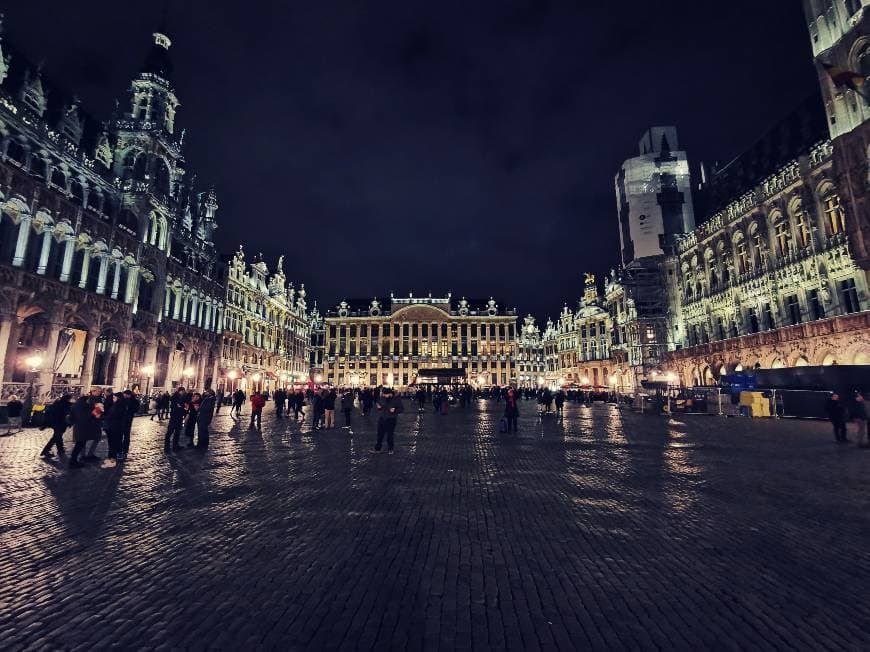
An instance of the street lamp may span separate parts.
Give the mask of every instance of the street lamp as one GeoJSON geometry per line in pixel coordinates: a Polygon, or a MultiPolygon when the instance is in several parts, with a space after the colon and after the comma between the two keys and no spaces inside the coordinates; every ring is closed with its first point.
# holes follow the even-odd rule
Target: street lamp
{"type": "Polygon", "coordinates": [[[140,370],[146,379],[146,390],[144,395],[146,398],[145,404],[147,405],[147,397],[149,396],[151,380],[154,374],[155,368],[153,364],[143,366],[140,370]]]}
{"type": "Polygon", "coordinates": [[[25,364],[29,369],[30,378],[29,383],[28,394],[24,402],[25,409],[22,413],[22,426],[30,425],[32,413],[33,396],[34,384],[34,380],[42,365],[44,360],[41,354],[33,354],[24,359],[25,364]]]}
{"type": "Polygon", "coordinates": [[[194,373],[194,371],[192,367],[188,367],[183,370],[182,374],[187,380],[188,389],[190,389],[189,384],[190,386],[190,381],[194,373]]]}

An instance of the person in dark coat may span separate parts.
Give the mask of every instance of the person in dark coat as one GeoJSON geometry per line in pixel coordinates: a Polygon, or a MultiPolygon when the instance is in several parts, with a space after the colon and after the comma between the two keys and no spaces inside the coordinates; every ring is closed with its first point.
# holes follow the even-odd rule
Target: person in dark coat
{"type": "Polygon", "coordinates": [[[209,427],[217,407],[217,397],[210,389],[205,391],[202,397],[197,414],[197,427],[198,433],[197,448],[202,449],[208,448],[209,444],[209,427]]]}
{"type": "Polygon", "coordinates": [[[119,453],[116,459],[126,459],[129,449],[133,421],[141,406],[141,398],[138,391],[124,390],[123,394],[126,405],[126,417],[122,434],[122,439],[119,453]]]}
{"type": "Polygon", "coordinates": [[[320,427],[320,423],[324,415],[324,409],[326,392],[325,390],[321,393],[314,393],[312,400],[312,429],[317,431],[320,427]]]}
{"type": "Polygon", "coordinates": [[[380,414],[378,422],[377,437],[377,443],[373,450],[375,452],[381,452],[383,441],[386,436],[388,449],[388,453],[392,455],[394,448],[394,436],[398,415],[404,411],[402,401],[394,392],[392,388],[388,387],[383,387],[382,394],[376,406],[380,414]]]}
{"type": "Polygon", "coordinates": [[[22,429],[22,415],[24,406],[17,396],[12,395],[7,402],[7,427],[6,436],[14,434],[12,430],[13,427],[18,428],[14,431],[19,433],[22,429]]]}
{"type": "Polygon", "coordinates": [[[351,416],[354,405],[354,399],[353,390],[348,389],[343,392],[341,399],[341,409],[345,419],[345,425],[347,428],[351,428],[351,416]]]}
{"type": "Polygon", "coordinates": [[[215,393],[214,398],[214,414],[218,414],[224,398],[223,390],[219,388],[215,393]]]}
{"type": "Polygon", "coordinates": [[[89,441],[99,440],[101,431],[101,424],[103,412],[102,404],[95,401],[93,396],[81,396],[70,409],[70,415],[72,420],[74,444],[69,464],[69,468],[78,468],[84,465],[78,459],[85,445],[89,441]]]}
{"type": "Polygon", "coordinates": [[[513,388],[509,388],[506,395],[504,416],[507,422],[507,432],[517,432],[517,421],[519,413],[518,400],[517,392],[513,388]]]}
{"type": "Polygon", "coordinates": [[[240,417],[241,408],[244,403],[246,399],[245,392],[240,388],[233,393],[233,402],[231,410],[231,416],[235,415],[236,417],[240,417]]]}
{"type": "Polygon", "coordinates": [[[65,451],[63,439],[63,435],[69,425],[68,418],[72,404],[72,394],[64,394],[50,405],[45,416],[45,427],[51,428],[53,432],[52,436],[43,449],[41,453],[42,457],[49,458],[53,456],[51,449],[56,446],[58,455],[63,455],[65,451]]]}
{"type": "Polygon", "coordinates": [[[846,422],[847,418],[847,411],[845,406],[838,393],[832,393],[826,405],[826,413],[833,427],[833,429],[836,443],[848,443],[846,422]]]}
{"type": "Polygon", "coordinates": [[[123,393],[115,394],[111,403],[105,413],[103,425],[107,435],[108,449],[108,457],[112,459],[117,459],[121,451],[124,430],[127,422],[127,412],[128,406],[123,393]]]}
{"type": "Polygon", "coordinates": [[[280,419],[283,418],[286,402],[287,395],[283,388],[278,388],[273,395],[273,400],[275,404],[276,412],[276,418],[280,419]]]}
{"type": "Polygon", "coordinates": [[[194,393],[188,397],[188,410],[185,421],[185,435],[188,439],[187,447],[190,448],[194,447],[195,432],[197,424],[198,411],[202,396],[198,393],[194,393]]]}
{"type": "Polygon", "coordinates": [[[177,450],[180,448],[179,443],[179,438],[184,425],[184,419],[188,410],[187,395],[184,387],[179,386],[171,397],[169,409],[169,422],[164,441],[164,452],[169,454],[171,445],[171,450],[177,450]]]}
{"type": "Polygon", "coordinates": [[[331,389],[328,391],[324,390],[325,397],[323,402],[324,418],[325,422],[324,427],[327,429],[331,429],[335,427],[335,410],[337,395],[335,389],[331,389]]]}
{"type": "Polygon", "coordinates": [[[418,411],[423,412],[426,399],[426,392],[421,388],[416,391],[415,398],[418,404],[418,411]]]}
{"type": "Polygon", "coordinates": [[[868,447],[868,414],[864,397],[861,392],[856,392],[852,402],[849,408],[849,413],[851,420],[856,424],[856,436],[858,445],[862,447],[868,447]]]}

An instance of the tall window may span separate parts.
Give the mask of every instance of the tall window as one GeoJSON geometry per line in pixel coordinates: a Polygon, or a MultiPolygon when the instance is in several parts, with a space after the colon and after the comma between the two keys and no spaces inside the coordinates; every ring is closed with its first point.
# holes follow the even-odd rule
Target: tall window
{"type": "Polygon", "coordinates": [[[753,256],[755,260],[755,264],[757,268],[763,267],[765,262],[764,257],[764,250],[763,237],[760,231],[756,228],[752,233],[752,240],[753,256]]]}
{"type": "Polygon", "coordinates": [[[844,313],[851,313],[858,312],[860,309],[856,287],[854,279],[847,279],[840,282],[839,285],[842,305],[844,313]]]}
{"type": "Polygon", "coordinates": [[[789,295],[786,299],[786,311],[791,324],[793,325],[801,323],[801,313],[800,304],[797,295],[789,295]]]}
{"type": "Polygon", "coordinates": [[[785,256],[791,252],[791,235],[788,222],[785,218],[781,217],[775,222],[774,229],[774,234],[777,245],[779,255],[785,256]]]}
{"type": "Polygon", "coordinates": [[[838,195],[832,194],[827,197],[824,201],[824,210],[826,217],[826,225],[831,236],[845,231],[845,219],[838,195]]]}
{"type": "Polygon", "coordinates": [[[748,269],[748,256],[745,239],[741,236],[736,242],[735,247],[738,273],[741,274],[745,273],[748,269]]]}
{"type": "Polygon", "coordinates": [[[808,292],[808,303],[811,319],[816,320],[823,319],[825,316],[824,308],[819,296],[819,291],[814,289],[808,292]]]}
{"type": "Polygon", "coordinates": [[[807,213],[803,209],[802,205],[798,203],[795,208],[793,213],[797,229],[799,243],[802,248],[809,247],[811,243],[811,235],[810,226],[807,213]]]}
{"type": "Polygon", "coordinates": [[[758,333],[760,329],[758,317],[756,309],[754,307],[750,307],[748,311],[748,315],[749,329],[750,333],[758,333]]]}

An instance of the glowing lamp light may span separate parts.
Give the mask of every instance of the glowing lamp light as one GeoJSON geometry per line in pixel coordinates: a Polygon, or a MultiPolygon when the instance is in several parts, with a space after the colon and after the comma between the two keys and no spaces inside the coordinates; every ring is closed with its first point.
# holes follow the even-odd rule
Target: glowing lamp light
{"type": "Polygon", "coordinates": [[[238,374],[235,370],[230,370],[227,374],[227,375],[230,380],[234,380],[236,379],[238,374]]]}
{"type": "Polygon", "coordinates": [[[612,386],[616,386],[617,382],[617,380],[616,376],[610,376],[609,379],[609,384],[612,386]]]}
{"type": "Polygon", "coordinates": [[[43,361],[43,357],[40,355],[32,355],[25,358],[24,362],[28,366],[33,370],[38,369],[42,365],[43,361]]]}
{"type": "Polygon", "coordinates": [[[585,385],[589,385],[590,383],[589,377],[585,376],[581,379],[581,384],[585,385]]]}
{"type": "Polygon", "coordinates": [[[282,382],[286,382],[287,380],[287,376],[286,374],[282,374],[280,375],[280,379],[282,382]]]}
{"type": "Polygon", "coordinates": [[[668,372],[665,374],[665,378],[668,382],[673,383],[677,381],[677,375],[673,372],[668,372]]]}
{"type": "Polygon", "coordinates": [[[259,373],[255,373],[254,375],[253,373],[252,380],[255,382],[259,382],[261,379],[261,374],[259,373]]]}
{"type": "Polygon", "coordinates": [[[315,375],[314,379],[315,383],[320,383],[323,381],[323,377],[322,374],[319,373],[315,375]]]}
{"type": "Polygon", "coordinates": [[[155,370],[155,366],[152,364],[142,366],[141,370],[142,374],[149,377],[153,377],[155,370]]]}
{"type": "Polygon", "coordinates": [[[546,380],[542,377],[538,377],[537,380],[537,384],[540,386],[544,385],[545,381],[546,380]]]}

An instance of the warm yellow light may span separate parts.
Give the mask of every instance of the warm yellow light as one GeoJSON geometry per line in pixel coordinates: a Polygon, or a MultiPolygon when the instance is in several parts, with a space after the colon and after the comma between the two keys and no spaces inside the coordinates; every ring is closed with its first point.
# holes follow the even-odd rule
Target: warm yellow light
{"type": "Polygon", "coordinates": [[[545,381],[546,380],[542,377],[538,377],[537,380],[537,384],[540,386],[544,385],[545,381]]]}
{"type": "Polygon", "coordinates": [[[155,366],[153,364],[149,364],[142,367],[141,370],[142,374],[149,377],[153,376],[155,370],[155,366]]]}
{"type": "Polygon", "coordinates": [[[581,379],[581,384],[585,385],[589,385],[590,383],[589,377],[585,376],[581,379]]]}
{"type": "Polygon", "coordinates": [[[259,373],[255,373],[254,375],[253,373],[252,380],[255,382],[257,382],[261,380],[261,374],[259,373]]]}
{"type": "Polygon", "coordinates": [[[183,370],[183,375],[188,378],[192,377],[194,374],[194,370],[192,367],[188,367],[183,370]]]}
{"type": "Polygon", "coordinates": [[[24,362],[32,369],[38,369],[42,365],[43,361],[43,357],[40,355],[32,355],[25,358],[24,362]]]}
{"type": "Polygon", "coordinates": [[[234,381],[237,377],[237,372],[234,370],[230,370],[227,374],[228,378],[234,381]]]}
{"type": "Polygon", "coordinates": [[[610,376],[609,379],[609,383],[611,386],[615,386],[617,384],[617,380],[616,376],[610,376]]]}
{"type": "Polygon", "coordinates": [[[280,379],[282,382],[286,382],[287,380],[287,376],[286,374],[282,374],[280,375],[280,379]]]}
{"type": "Polygon", "coordinates": [[[323,377],[321,373],[320,375],[319,373],[315,375],[314,379],[315,383],[320,383],[323,381],[323,377]]]}
{"type": "Polygon", "coordinates": [[[666,380],[671,383],[675,383],[676,382],[678,378],[676,373],[672,372],[667,372],[665,375],[666,380]]]}

